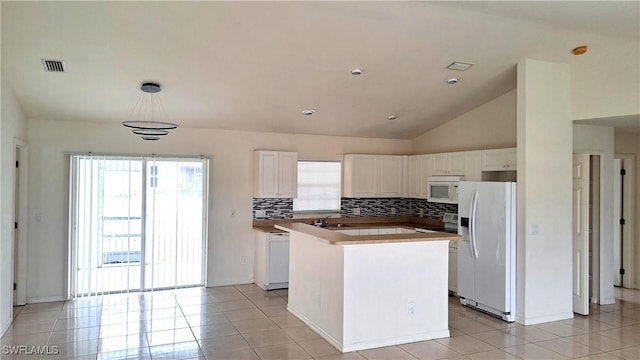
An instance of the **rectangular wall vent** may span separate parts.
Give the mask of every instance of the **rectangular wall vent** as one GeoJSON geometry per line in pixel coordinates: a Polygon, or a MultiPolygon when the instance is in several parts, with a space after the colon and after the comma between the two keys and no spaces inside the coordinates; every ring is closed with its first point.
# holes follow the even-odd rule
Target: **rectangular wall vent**
{"type": "Polygon", "coordinates": [[[43,64],[44,66],[44,70],[47,72],[66,72],[66,69],[64,61],[62,60],[42,59],[43,64]]]}

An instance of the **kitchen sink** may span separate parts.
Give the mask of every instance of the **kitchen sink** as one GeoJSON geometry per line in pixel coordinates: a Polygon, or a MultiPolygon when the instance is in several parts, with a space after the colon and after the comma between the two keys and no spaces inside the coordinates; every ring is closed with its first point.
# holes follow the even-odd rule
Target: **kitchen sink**
{"type": "Polygon", "coordinates": [[[340,228],[349,227],[351,226],[347,224],[337,223],[326,223],[328,224],[319,225],[313,224],[318,227],[329,228],[340,228]]]}

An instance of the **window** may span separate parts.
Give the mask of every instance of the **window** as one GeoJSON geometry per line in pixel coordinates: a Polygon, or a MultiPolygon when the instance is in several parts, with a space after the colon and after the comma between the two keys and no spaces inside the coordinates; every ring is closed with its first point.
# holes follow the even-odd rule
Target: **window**
{"type": "Polygon", "coordinates": [[[314,211],[340,211],[341,162],[317,161],[298,161],[298,180],[297,197],[293,201],[293,208],[294,212],[314,211]]]}

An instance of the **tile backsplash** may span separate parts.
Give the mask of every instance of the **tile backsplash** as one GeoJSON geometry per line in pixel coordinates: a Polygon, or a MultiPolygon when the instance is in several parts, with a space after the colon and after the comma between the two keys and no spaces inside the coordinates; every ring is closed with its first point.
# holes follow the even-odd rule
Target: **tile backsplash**
{"type": "Polygon", "coordinates": [[[420,210],[423,210],[423,216],[429,218],[441,218],[444,213],[457,213],[458,209],[458,204],[450,204],[429,202],[425,199],[409,199],[412,203],[412,216],[420,216],[420,210]]]}
{"type": "MultiPolygon", "coordinates": [[[[440,219],[445,212],[450,212],[457,213],[457,204],[430,203],[425,199],[393,198],[342,198],[340,213],[342,217],[361,217],[384,216],[420,216],[420,210],[423,210],[423,216],[427,218],[440,219]],[[360,212],[359,216],[354,214],[356,207],[360,212]]],[[[293,199],[271,198],[253,198],[253,219],[288,219],[293,218],[293,199]],[[259,210],[265,210],[265,217],[258,217],[256,212],[259,210]]]]}
{"type": "Polygon", "coordinates": [[[412,216],[411,201],[413,199],[397,198],[341,198],[341,208],[340,213],[342,217],[357,217],[386,216],[412,216]],[[360,214],[358,215],[354,214],[354,209],[360,209],[360,214]]]}
{"type": "Polygon", "coordinates": [[[253,198],[253,219],[288,219],[293,218],[293,199],[289,198],[253,198]],[[260,210],[265,210],[265,217],[258,217],[256,213],[260,210]]]}

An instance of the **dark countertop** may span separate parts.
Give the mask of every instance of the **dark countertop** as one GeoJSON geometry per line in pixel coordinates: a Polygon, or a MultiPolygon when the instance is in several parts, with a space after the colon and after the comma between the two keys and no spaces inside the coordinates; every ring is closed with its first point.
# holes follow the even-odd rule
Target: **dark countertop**
{"type": "MultiPolygon", "coordinates": [[[[440,220],[427,218],[393,216],[395,217],[359,217],[337,218],[331,218],[327,219],[328,227],[329,230],[337,230],[390,227],[423,228],[438,231],[444,231],[444,225],[440,220]],[[343,227],[337,227],[336,224],[343,224],[343,227]]],[[[267,233],[280,233],[283,231],[274,227],[277,225],[282,225],[294,223],[311,224],[319,218],[301,218],[297,219],[267,220],[254,220],[252,229],[267,233]]]]}

